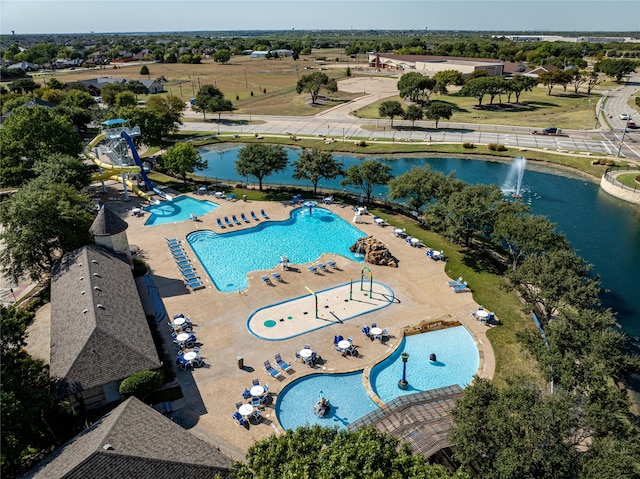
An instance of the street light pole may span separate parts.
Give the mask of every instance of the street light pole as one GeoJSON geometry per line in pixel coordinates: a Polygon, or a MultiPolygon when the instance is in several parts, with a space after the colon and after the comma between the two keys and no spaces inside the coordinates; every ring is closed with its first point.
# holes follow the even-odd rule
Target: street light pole
{"type": "Polygon", "coordinates": [[[587,135],[588,123],[589,119],[589,115],[592,103],[590,99],[588,101],[588,107],[586,119],[584,136],[586,137],[587,135]]]}
{"type": "Polygon", "coordinates": [[[623,131],[623,134],[621,140],[619,144],[619,147],[616,154],[616,158],[620,156],[621,149],[624,142],[625,137],[627,132],[629,119],[625,121],[625,127],[623,131]]]}

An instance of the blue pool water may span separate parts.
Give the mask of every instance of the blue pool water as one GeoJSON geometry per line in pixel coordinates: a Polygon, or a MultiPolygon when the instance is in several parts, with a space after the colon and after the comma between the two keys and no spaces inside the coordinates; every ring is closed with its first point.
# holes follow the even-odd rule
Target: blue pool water
{"type": "Polygon", "coordinates": [[[479,356],[477,347],[471,335],[464,327],[460,326],[417,335],[407,336],[393,354],[372,368],[370,379],[374,391],[382,400],[386,402],[403,395],[457,384],[464,388],[471,382],[479,367],[479,356]],[[402,390],[397,387],[397,383],[402,377],[402,361],[400,355],[405,351],[409,354],[406,377],[410,387],[406,390],[402,390]],[[433,362],[429,361],[430,353],[435,353],[437,361],[433,362]]]}
{"type": "Polygon", "coordinates": [[[288,385],[278,396],[275,409],[278,420],[283,428],[287,430],[293,429],[306,424],[317,424],[323,426],[345,428],[348,424],[377,409],[377,405],[373,402],[366,392],[362,384],[362,371],[348,374],[316,374],[304,377],[288,385]],[[314,415],[313,407],[319,396],[321,390],[331,405],[330,414],[322,419],[314,415]]]}
{"type": "Polygon", "coordinates": [[[284,222],[265,221],[253,228],[222,234],[218,234],[210,231],[200,231],[190,234],[187,239],[199,260],[217,288],[224,292],[234,292],[248,287],[247,274],[252,271],[274,268],[280,263],[281,256],[288,256],[291,265],[308,263],[314,261],[324,253],[333,253],[342,255],[357,262],[362,260],[349,251],[349,247],[365,234],[330,211],[322,208],[314,208],[311,214],[307,208],[299,208],[292,211],[290,218],[284,222]]]}
{"type": "Polygon", "coordinates": [[[197,200],[187,196],[181,196],[169,201],[165,201],[157,205],[153,205],[142,208],[151,214],[145,223],[145,226],[153,226],[189,220],[192,213],[197,216],[201,216],[215,209],[218,205],[209,201],[203,200],[197,200]]]}
{"type": "MultiPolygon", "coordinates": [[[[399,396],[457,384],[465,388],[471,381],[479,368],[479,355],[477,347],[470,333],[461,326],[406,337],[393,354],[372,368],[370,376],[370,381],[375,393],[386,403],[399,396]],[[402,362],[400,356],[405,351],[410,355],[407,364],[407,379],[410,388],[402,390],[397,387],[398,382],[402,377],[402,362]],[[430,353],[436,353],[437,362],[429,362],[430,353]]],[[[348,374],[316,374],[302,378],[291,383],[279,395],[275,407],[277,418],[284,429],[294,429],[307,423],[343,427],[376,409],[376,405],[367,394],[362,383],[362,371],[348,374]],[[329,418],[318,418],[312,410],[321,390],[334,408],[329,418]]]]}

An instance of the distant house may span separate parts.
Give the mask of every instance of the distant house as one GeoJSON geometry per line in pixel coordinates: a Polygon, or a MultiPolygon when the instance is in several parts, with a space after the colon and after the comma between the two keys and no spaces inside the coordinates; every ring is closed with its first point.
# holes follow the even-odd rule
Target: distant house
{"type": "Polygon", "coordinates": [[[539,67],[529,70],[524,73],[523,72],[523,76],[527,76],[535,78],[538,78],[541,74],[549,72],[558,70],[559,68],[549,64],[550,65],[543,65],[539,67]]]}
{"type": "Polygon", "coordinates": [[[7,67],[7,69],[12,70],[17,69],[21,69],[26,72],[28,72],[35,71],[39,69],[38,65],[28,62],[25,61],[21,62],[15,63],[7,67]]]}
{"type": "Polygon", "coordinates": [[[265,58],[269,52],[270,51],[252,51],[250,55],[250,58],[265,58]]]}
{"type": "Polygon", "coordinates": [[[160,81],[156,80],[140,80],[140,82],[146,86],[150,94],[160,93],[165,91],[163,85],[160,81]]]}
{"type": "MultiPolygon", "coordinates": [[[[105,77],[101,77],[92,79],[84,80],[80,82],[88,88],[89,92],[93,96],[100,96],[102,88],[106,85],[116,83],[126,84],[127,80],[128,79],[105,77]]],[[[159,80],[155,79],[156,80],[140,80],[140,82],[146,86],[151,94],[165,92],[163,85],[159,80]]]]}
{"type": "Polygon", "coordinates": [[[123,478],[150,479],[173,479],[178,478],[209,479],[219,474],[221,478],[227,479],[233,462],[215,447],[203,441],[132,396],[123,403],[48,456],[39,464],[24,475],[21,479],[75,479],[85,478],[100,479],[123,478]]]}
{"type": "Polygon", "coordinates": [[[129,376],[138,372],[157,369],[161,366],[133,276],[127,255],[115,252],[129,246],[126,239],[126,222],[103,206],[90,230],[95,236],[97,245],[85,246],[67,254],[53,267],[51,286],[51,336],[50,373],[55,382],[55,392],[58,397],[66,398],[75,406],[82,405],[87,408],[96,408],[121,399],[119,392],[119,384],[129,376]]]}

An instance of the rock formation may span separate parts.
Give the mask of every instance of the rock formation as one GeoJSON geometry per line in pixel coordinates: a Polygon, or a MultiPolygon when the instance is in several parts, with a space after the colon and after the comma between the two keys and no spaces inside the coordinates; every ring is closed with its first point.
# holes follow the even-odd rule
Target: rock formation
{"type": "Polygon", "coordinates": [[[365,262],[372,264],[383,265],[394,267],[398,267],[398,260],[389,251],[387,245],[371,236],[359,239],[356,243],[350,247],[350,252],[364,254],[365,262]]]}

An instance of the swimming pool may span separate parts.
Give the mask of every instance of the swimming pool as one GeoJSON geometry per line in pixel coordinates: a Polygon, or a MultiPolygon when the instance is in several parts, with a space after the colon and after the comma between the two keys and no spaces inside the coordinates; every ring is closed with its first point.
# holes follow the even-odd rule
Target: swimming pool
{"type": "MultiPolygon", "coordinates": [[[[463,326],[459,326],[405,337],[393,354],[373,367],[370,374],[370,383],[374,392],[385,402],[400,396],[456,384],[464,388],[471,382],[479,367],[479,353],[473,337],[463,326]],[[406,377],[410,387],[406,390],[400,390],[397,385],[402,376],[402,361],[400,355],[405,351],[409,354],[406,377]],[[435,353],[437,361],[433,362],[429,361],[430,353],[435,353]]],[[[284,429],[293,429],[307,423],[343,427],[378,408],[367,393],[362,382],[362,371],[348,374],[316,374],[299,379],[286,386],[279,395],[275,406],[277,418],[284,429]],[[313,405],[318,398],[319,391],[323,391],[325,398],[337,409],[327,418],[318,418],[313,412],[313,405]]]]}
{"type": "Polygon", "coordinates": [[[336,253],[357,261],[363,260],[348,250],[364,233],[328,210],[321,208],[314,208],[311,214],[307,208],[299,208],[291,211],[291,217],[285,221],[265,221],[253,228],[222,234],[218,234],[211,231],[197,231],[187,236],[187,240],[217,289],[223,292],[233,292],[241,290],[248,286],[247,274],[252,271],[274,268],[279,264],[282,255],[288,256],[291,265],[308,263],[314,261],[324,253],[336,253]]]}
{"type": "Polygon", "coordinates": [[[155,226],[183,221],[190,219],[191,215],[201,216],[215,209],[218,205],[210,201],[194,199],[188,196],[180,196],[170,201],[165,201],[159,204],[144,207],[143,209],[151,214],[145,223],[145,226],[155,226]]]}
{"type": "Polygon", "coordinates": [[[377,409],[377,405],[367,394],[362,384],[362,371],[345,374],[315,374],[304,377],[286,386],[278,396],[276,403],[276,415],[282,427],[287,430],[294,429],[307,423],[311,425],[317,424],[323,426],[345,428],[348,424],[377,409]],[[322,418],[314,414],[313,406],[319,397],[321,391],[330,404],[331,409],[328,415],[322,418]]]}
{"type": "Polygon", "coordinates": [[[464,388],[471,382],[479,367],[479,353],[473,337],[463,326],[459,326],[421,334],[407,336],[393,354],[372,368],[370,376],[370,382],[375,393],[385,402],[389,401],[399,396],[442,387],[457,384],[464,388]],[[406,390],[402,390],[397,387],[397,383],[402,377],[402,361],[400,357],[403,352],[407,352],[409,356],[406,377],[410,387],[406,390]],[[428,359],[431,353],[436,354],[437,361],[433,362],[428,359]]]}

